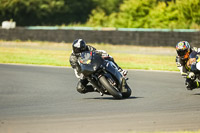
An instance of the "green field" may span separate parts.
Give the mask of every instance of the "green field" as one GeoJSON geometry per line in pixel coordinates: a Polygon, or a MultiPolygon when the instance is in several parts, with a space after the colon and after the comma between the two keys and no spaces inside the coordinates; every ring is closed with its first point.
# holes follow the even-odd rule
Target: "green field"
{"type": "MultiPolygon", "coordinates": [[[[0,40],[0,63],[4,63],[27,64],[42,65],[61,66],[65,66],[69,67],[70,66],[69,62],[69,58],[72,50],[70,43],[56,43],[48,42],[26,41],[4,41],[0,40]]],[[[179,71],[176,67],[175,60],[175,54],[176,56],[175,48],[171,47],[146,47],[142,46],[124,45],[99,44],[88,44],[93,46],[98,49],[105,50],[113,57],[120,67],[127,69],[133,69],[154,70],[175,71],[179,71]]]]}

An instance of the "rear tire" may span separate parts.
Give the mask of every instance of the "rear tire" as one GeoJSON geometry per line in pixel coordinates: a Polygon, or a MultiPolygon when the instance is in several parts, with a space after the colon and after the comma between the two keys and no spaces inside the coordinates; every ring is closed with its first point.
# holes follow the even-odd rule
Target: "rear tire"
{"type": "Polygon", "coordinates": [[[111,85],[110,84],[105,77],[106,76],[102,76],[102,78],[101,76],[99,80],[103,87],[105,87],[105,90],[106,88],[110,95],[111,94],[114,98],[118,99],[122,99],[123,96],[122,96],[121,92],[118,91],[111,85]]]}

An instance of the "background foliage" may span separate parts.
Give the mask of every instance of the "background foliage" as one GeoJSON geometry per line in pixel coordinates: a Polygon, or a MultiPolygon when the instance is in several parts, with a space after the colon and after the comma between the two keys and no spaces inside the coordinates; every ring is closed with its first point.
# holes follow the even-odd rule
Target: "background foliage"
{"type": "Polygon", "coordinates": [[[82,1],[78,0],[0,0],[0,21],[8,20],[12,19],[18,23],[16,24],[20,26],[39,25],[57,25],[73,23],[85,23],[88,18],[87,16],[95,5],[94,4],[91,0],[86,0],[82,1]]]}
{"type": "Polygon", "coordinates": [[[167,28],[196,29],[200,29],[200,0],[83,0],[85,1],[79,0],[0,0],[0,22],[7,20],[12,20],[16,21],[18,26],[50,25],[52,26],[59,25],[72,25],[79,26],[102,27],[110,27],[137,28],[167,28]]]}

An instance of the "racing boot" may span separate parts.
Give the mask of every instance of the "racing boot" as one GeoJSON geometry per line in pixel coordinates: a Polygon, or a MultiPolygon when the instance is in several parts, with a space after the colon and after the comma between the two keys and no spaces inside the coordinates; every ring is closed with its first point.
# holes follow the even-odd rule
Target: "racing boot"
{"type": "Polygon", "coordinates": [[[118,71],[122,74],[123,78],[124,77],[127,75],[128,71],[126,70],[124,70],[119,67],[118,71]]]}
{"type": "Polygon", "coordinates": [[[88,80],[86,79],[82,79],[84,80],[80,80],[77,85],[77,91],[80,93],[84,94],[90,92],[94,92],[95,90],[92,85],[86,85],[88,84],[88,80]]]}
{"type": "Polygon", "coordinates": [[[80,93],[84,94],[90,92],[94,92],[95,91],[93,87],[91,86],[93,85],[82,86],[84,85],[79,84],[77,87],[77,91],[80,93]]]}
{"type": "Polygon", "coordinates": [[[186,87],[188,90],[192,90],[198,88],[200,88],[200,83],[197,81],[189,81],[191,82],[186,82],[186,87]]]}

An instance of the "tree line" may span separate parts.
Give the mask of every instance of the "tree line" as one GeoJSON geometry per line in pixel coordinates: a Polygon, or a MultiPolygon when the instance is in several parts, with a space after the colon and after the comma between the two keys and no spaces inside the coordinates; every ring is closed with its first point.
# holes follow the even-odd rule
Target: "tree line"
{"type": "Polygon", "coordinates": [[[200,0],[83,0],[19,0],[0,0],[0,21],[11,20],[15,20],[18,26],[53,26],[72,25],[79,26],[102,27],[132,28],[171,28],[200,29],[200,0]]]}

